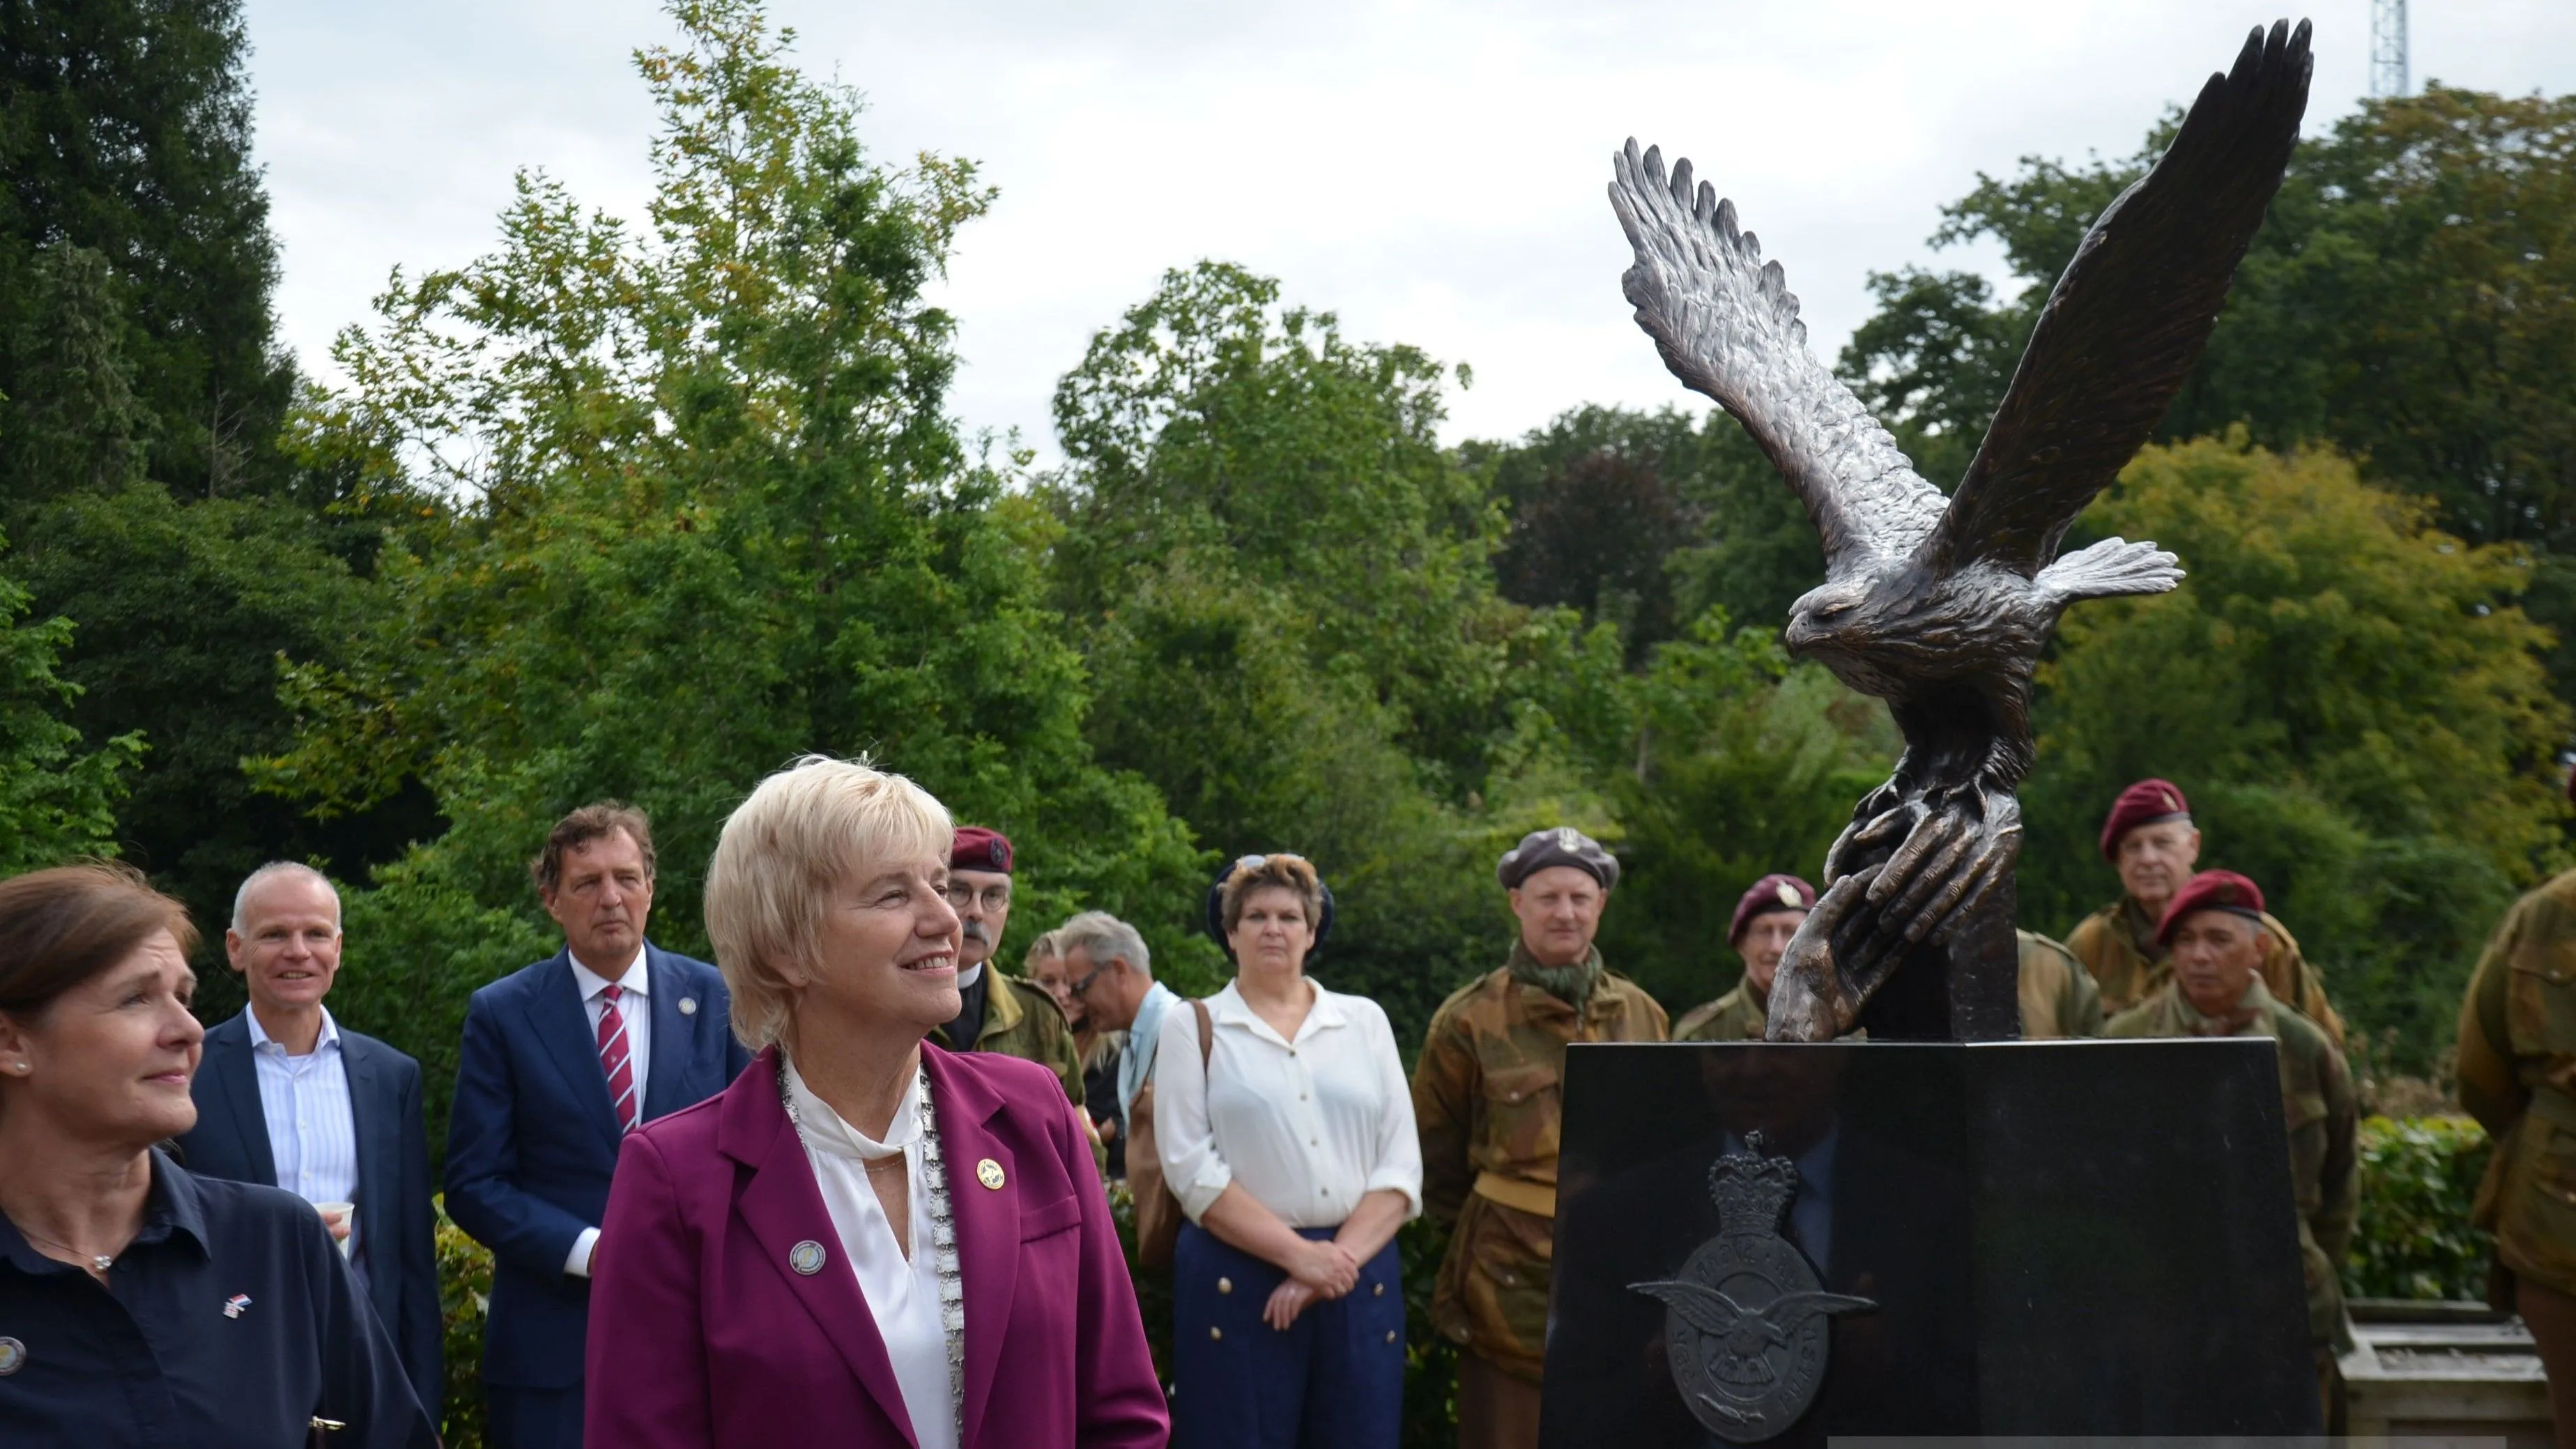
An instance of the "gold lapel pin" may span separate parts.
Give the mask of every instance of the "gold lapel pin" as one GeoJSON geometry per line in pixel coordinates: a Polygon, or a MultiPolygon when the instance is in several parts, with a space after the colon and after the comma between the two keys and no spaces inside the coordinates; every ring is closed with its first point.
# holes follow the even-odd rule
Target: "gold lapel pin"
{"type": "Polygon", "coordinates": [[[979,1162],[976,1171],[979,1182],[988,1189],[998,1191],[1005,1185],[1006,1177],[1003,1169],[998,1162],[990,1158],[985,1158],[979,1162]]]}

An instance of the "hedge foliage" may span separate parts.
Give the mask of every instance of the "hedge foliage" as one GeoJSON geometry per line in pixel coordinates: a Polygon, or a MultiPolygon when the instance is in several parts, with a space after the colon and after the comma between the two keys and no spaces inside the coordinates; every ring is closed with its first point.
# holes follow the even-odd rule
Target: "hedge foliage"
{"type": "Polygon", "coordinates": [[[2492,1147],[2481,1127],[2464,1116],[2433,1116],[2397,1119],[2373,1116],[2360,1124],[2361,1197],[2356,1238],[2344,1271],[2346,1294],[2358,1297],[2477,1300],[2484,1297],[2491,1236],[2469,1226],[2470,1209],[2492,1147]]]}

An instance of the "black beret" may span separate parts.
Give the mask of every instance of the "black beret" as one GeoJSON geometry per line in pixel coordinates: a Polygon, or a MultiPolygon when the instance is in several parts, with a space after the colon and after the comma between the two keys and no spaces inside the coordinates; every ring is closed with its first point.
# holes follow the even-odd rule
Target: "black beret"
{"type": "Polygon", "coordinates": [[[1531,832],[1500,859],[1496,875],[1505,889],[1516,889],[1531,875],[1540,870],[1561,865],[1590,873],[1605,890],[1615,886],[1621,872],[1618,860],[1586,834],[1569,826],[1531,832]]]}

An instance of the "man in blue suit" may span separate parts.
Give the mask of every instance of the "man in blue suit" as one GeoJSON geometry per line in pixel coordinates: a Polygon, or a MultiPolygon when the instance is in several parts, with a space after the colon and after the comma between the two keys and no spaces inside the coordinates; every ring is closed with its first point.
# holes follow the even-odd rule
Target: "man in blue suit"
{"type": "Polygon", "coordinates": [[[654,851],[644,815],[610,801],[577,809],[555,826],[531,868],[541,900],[566,935],[566,950],[479,989],[471,999],[463,1036],[446,1163],[446,1207],[455,1222],[494,1253],[496,1267],[486,1324],[483,1370],[496,1449],[580,1449],[590,1267],[623,1135],[643,1123],[721,1093],[749,1059],[729,1028],[729,997],[715,966],[655,948],[644,938],[654,884],[654,851]]]}
{"type": "Polygon", "coordinates": [[[335,1238],[340,1240],[433,1423],[439,1422],[444,1398],[442,1325],[419,1063],[373,1037],[342,1029],[322,1004],[340,969],[343,943],[339,899],[328,879],[303,864],[273,863],[257,870],[240,885],[225,943],[230,968],[244,977],[250,1006],[206,1031],[201,1066],[191,1085],[199,1122],[180,1142],[187,1168],[200,1174],[285,1188],[322,1207],[335,1238]]]}

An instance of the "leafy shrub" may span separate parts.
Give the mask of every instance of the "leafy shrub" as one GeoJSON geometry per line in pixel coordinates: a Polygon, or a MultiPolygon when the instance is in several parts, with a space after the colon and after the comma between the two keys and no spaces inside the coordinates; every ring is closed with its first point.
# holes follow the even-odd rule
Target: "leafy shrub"
{"type": "Polygon", "coordinates": [[[2358,1137],[2361,1178],[2357,1233],[2343,1276],[2347,1294],[2362,1297],[2477,1300],[2483,1297],[2490,1237],[2469,1226],[2470,1208],[2492,1144],[2474,1121],[2458,1116],[2403,1118],[2373,1116],[2361,1122],[2358,1137]]]}
{"type": "Polygon", "coordinates": [[[486,1441],[487,1416],[481,1369],[484,1324],[492,1284],[493,1260],[489,1251],[454,1224],[444,1211],[443,1193],[433,1198],[436,1214],[435,1243],[442,1312],[446,1390],[440,1432],[445,1449],[482,1449],[486,1441]]]}

